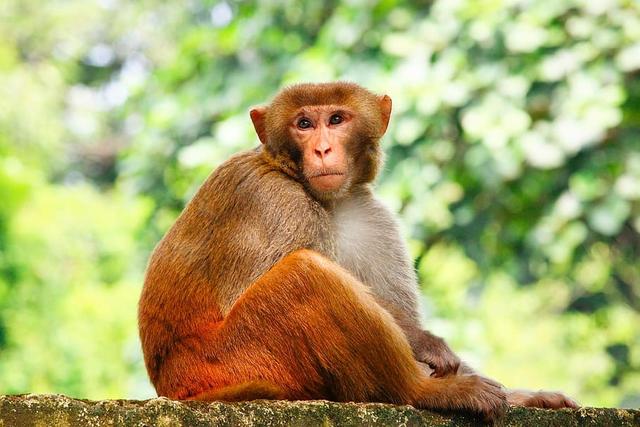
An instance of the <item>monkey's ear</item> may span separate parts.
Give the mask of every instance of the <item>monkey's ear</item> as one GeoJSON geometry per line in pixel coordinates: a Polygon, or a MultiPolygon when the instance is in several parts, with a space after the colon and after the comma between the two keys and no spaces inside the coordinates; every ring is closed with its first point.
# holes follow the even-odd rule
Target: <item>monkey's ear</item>
{"type": "Polygon", "coordinates": [[[250,116],[254,126],[256,132],[260,140],[264,144],[266,144],[267,140],[265,121],[266,111],[267,113],[267,107],[262,106],[260,107],[256,107],[250,110],[250,116]]]}
{"type": "Polygon", "coordinates": [[[382,121],[382,125],[381,132],[383,135],[386,131],[389,123],[392,107],[392,101],[390,97],[386,95],[382,95],[384,96],[380,96],[378,101],[379,103],[382,121]]]}

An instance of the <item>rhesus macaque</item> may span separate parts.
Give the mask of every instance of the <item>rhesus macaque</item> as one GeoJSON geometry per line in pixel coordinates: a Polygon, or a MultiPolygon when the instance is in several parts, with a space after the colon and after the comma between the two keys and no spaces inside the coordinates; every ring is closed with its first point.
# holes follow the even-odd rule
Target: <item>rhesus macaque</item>
{"type": "Polygon", "coordinates": [[[211,174],[151,255],[139,309],[139,327],[147,370],[158,394],[174,399],[216,400],[287,399],[327,399],[337,401],[386,402],[439,410],[468,410],[495,420],[509,403],[555,408],[576,405],[559,393],[513,392],[465,367],[443,340],[424,330],[418,319],[416,274],[393,215],[373,196],[371,185],[381,165],[380,137],[385,133],[391,113],[391,98],[375,95],[352,83],[299,84],[282,90],[268,106],[252,109],[250,115],[262,146],[232,157],[211,174]]]}

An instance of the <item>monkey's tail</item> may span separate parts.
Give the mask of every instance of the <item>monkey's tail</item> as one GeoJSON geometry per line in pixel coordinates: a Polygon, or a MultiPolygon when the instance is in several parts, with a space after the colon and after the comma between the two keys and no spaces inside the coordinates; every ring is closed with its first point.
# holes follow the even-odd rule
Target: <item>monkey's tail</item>
{"type": "Polygon", "coordinates": [[[213,390],[209,390],[188,398],[188,400],[209,401],[218,401],[233,402],[254,400],[261,399],[269,399],[274,400],[281,399],[285,399],[286,395],[283,389],[278,386],[267,381],[250,381],[239,384],[228,386],[213,390]]]}

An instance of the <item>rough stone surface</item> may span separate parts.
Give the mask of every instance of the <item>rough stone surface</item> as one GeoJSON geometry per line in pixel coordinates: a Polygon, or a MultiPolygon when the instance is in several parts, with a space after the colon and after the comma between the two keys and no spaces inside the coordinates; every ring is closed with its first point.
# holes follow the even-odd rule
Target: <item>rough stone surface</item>
{"type": "MultiPolygon", "coordinates": [[[[59,395],[31,395],[0,396],[0,427],[17,426],[180,426],[434,426],[479,426],[483,424],[477,419],[467,415],[440,414],[428,411],[417,410],[412,407],[375,404],[336,403],[324,401],[289,402],[285,401],[258,401],[233,404],[173,401],[163,398],[140,401],[126,400],[91,401],[71,398],[59,395]]],[[[512,408],[496,425],[505,426],[640,426],[640,410],[585,408],[574,410],[551,411],[536,409],[512,408]]]]}

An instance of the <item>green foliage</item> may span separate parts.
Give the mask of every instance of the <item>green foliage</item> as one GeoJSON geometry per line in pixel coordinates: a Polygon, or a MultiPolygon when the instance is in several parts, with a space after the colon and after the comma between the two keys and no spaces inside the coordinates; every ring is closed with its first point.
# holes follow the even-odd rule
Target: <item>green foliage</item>
{"type": "Polygon", "coordinates": [[[196,1],[187,3],[100,1],[40,3],[33,0],[5,0],[0,11],[0,43],[0,379],[0,392],[52,391],[87,397],[150,396],[137,342],[135,312],[146,256],[209,172],[230,155],[257,143],[247,116],[249,106],[267,101],[281,85],[299,81],[352,80],[394,98],[394,117],[384,141],[388,161],[377,191],[400,214],[423,286],[428,327],[446,337],[473,365],[511,386],[563,389],[588,405],[640,406],[640,6],[635,0],[440,0],[432,2],[397,0],[356,0],[348,2],[196,1]]]}

